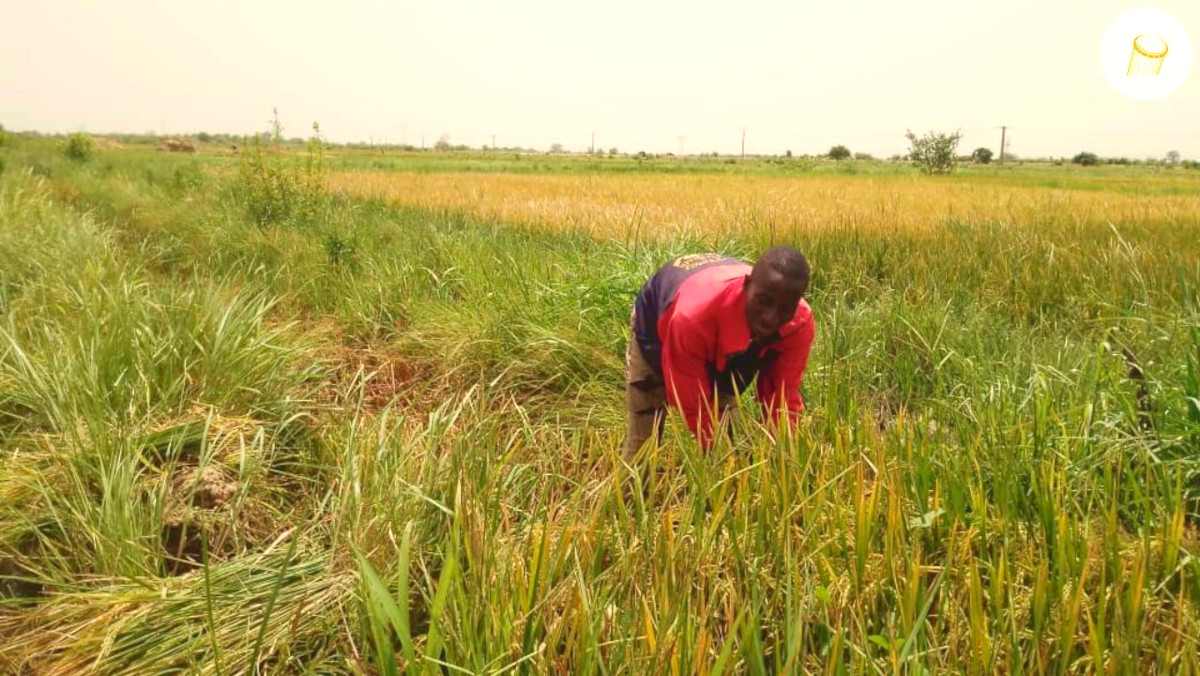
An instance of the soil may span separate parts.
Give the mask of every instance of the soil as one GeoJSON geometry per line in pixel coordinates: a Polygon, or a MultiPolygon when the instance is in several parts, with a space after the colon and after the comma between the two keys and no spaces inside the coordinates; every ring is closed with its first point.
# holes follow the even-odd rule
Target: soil
{"type": "Polygon", "coordinates": [[[168,509],[161,535],[163,546],[166,552],[167,575],[180,575],[201,565],[203,558],[202,542],[204,538],[211,538],[220,514],[238,491],[238,482],[228,479],[222,470],[214,466],[209,466],[202,469],[195,467],[185,467],[171,478],[171,488],[168,494],[168,509]]]}
{"type": "Polygon", "coordinates": [[[18,558],[27,558],[35,555],[36,543],[32,537],[24,538],[14,554],[0,551],[0,599],[5,599],[11,601],[15,599],[31,599],[41,595],[44,589],[42,584],[24,577],[27,573],[18,563],[18,558]]]}
{"type": "Polygon", "coordinates": [[[369,413],[377,413],[393,403],[412,404],[415,387],[422,381],[421,375],[411,364],[394,354],[367,348],[343,348],[334,359],[334,367],[328,390],[328,400],[339,406],[358,406],[358,390],[354,385],[355,379],[361,377],[366,380],[362,388],[362,409],[369,413]]]}

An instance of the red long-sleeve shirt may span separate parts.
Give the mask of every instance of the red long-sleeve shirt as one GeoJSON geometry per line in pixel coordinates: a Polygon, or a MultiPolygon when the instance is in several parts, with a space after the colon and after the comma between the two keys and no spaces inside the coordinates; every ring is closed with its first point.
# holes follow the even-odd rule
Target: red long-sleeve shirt
{"type": "MultiPolygon", "coordinates": [[[[690,429],[705,448],[711,444],[714,419],[714,373],[726,372],[730,358],[745,353],[751,345],[751,334],[746,320],[744,282],[752,267],[742,262],[723,261],[703,265],[680,281],[668,303],[657,315],[655,343],[661,343],[661,368],[669,405],[680,408],[690,429]]],[[[779,329],[777,339],[760,345],[755,356],[763,356],[772,351],[774,357],[758,375],[756,397],[770,420],[778,422],[785,413],[789,422],[805,409],[800,390],[815,334],[815,323],[811,307],[803,299],[792,318],[779,329]]]]}

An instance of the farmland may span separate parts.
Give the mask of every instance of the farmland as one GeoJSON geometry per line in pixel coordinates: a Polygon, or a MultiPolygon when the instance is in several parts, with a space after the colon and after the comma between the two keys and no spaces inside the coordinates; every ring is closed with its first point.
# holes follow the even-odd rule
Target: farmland
{"type": "Polygon", "coordinates": [[[3,673],[1055,673],[1200,673],[1200,171],[1143,167],[972,166],[950,177],[926,177],[899,163],[591,159],[324,150],[318,171],[301,150],[252,160],[212,148],[186,157],[132,146],[72,161],[50,140],[13,139],[0,148],[0,666],[3,673]],[[751,259],[772,243],[793,243],[810,259],[817,338],[803,390],[809,413],[790,434],[769,438],[750,399],[732,437],[705,454],[673,418],[663,441],[624,464],[622,368],[630,305],[641,283],[671,255],[710,249],[751,259]]]}

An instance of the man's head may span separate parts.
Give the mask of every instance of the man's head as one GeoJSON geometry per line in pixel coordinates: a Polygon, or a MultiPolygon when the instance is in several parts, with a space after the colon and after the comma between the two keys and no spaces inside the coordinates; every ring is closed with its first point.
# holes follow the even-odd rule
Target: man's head
{"type": "Polygon", "coordinates": [[[762,339],[769,337],[777,331],[793,317],[800,301],[807,289],[809,281],[809,266],[803,255],[790,246],[781,245],[772,247],[762,254],[745,280],[746,318],[753,338],[762,339]]]}

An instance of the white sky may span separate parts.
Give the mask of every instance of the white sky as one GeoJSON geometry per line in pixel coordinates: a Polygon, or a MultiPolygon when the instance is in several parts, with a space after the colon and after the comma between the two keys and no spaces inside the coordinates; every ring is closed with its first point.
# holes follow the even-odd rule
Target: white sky
{"type": "MultiPolygon", "coordinates": [[[[737,152],[745,125],[747,153],[819,153],[838,143],[883,157],[906,151],[905,130],[964,130],[963,150],[985,145],[998,152],[1001,123],[1009,126],[1010,152],[1027,156],[1069,156],[1086,149],[1105,156],[1162,157],[1169,149],[1200,159],[1200,66],[1174,94],[1152,103],[1128,100],[1109,86],[1100,70],[1099,43],[1111,20],[1140,3],[1108,0],[1014,0],[997,4],[966,0],[869,1],[741,0],[734,2],[619,0],[589,3],[566,0],[451,0],[420,2],[213,0],[206,2],[161,1],[3,0],[0,9],[0,123],[13,130],[118,132],[245,132],[265,130],[273,107],[279,108],[286,135],[307,136],[315,119],[333,141],[368,140],[433,144],[440,134],[477,148],[495,138],[499,145],[588,147],[594,129],[597,147],[677,152],[682,134],[685,151],[737,152]]],[[[1200,41],[1200,1],[1157,0],[1154,6],[1172,13],[1200,41]]]]}

